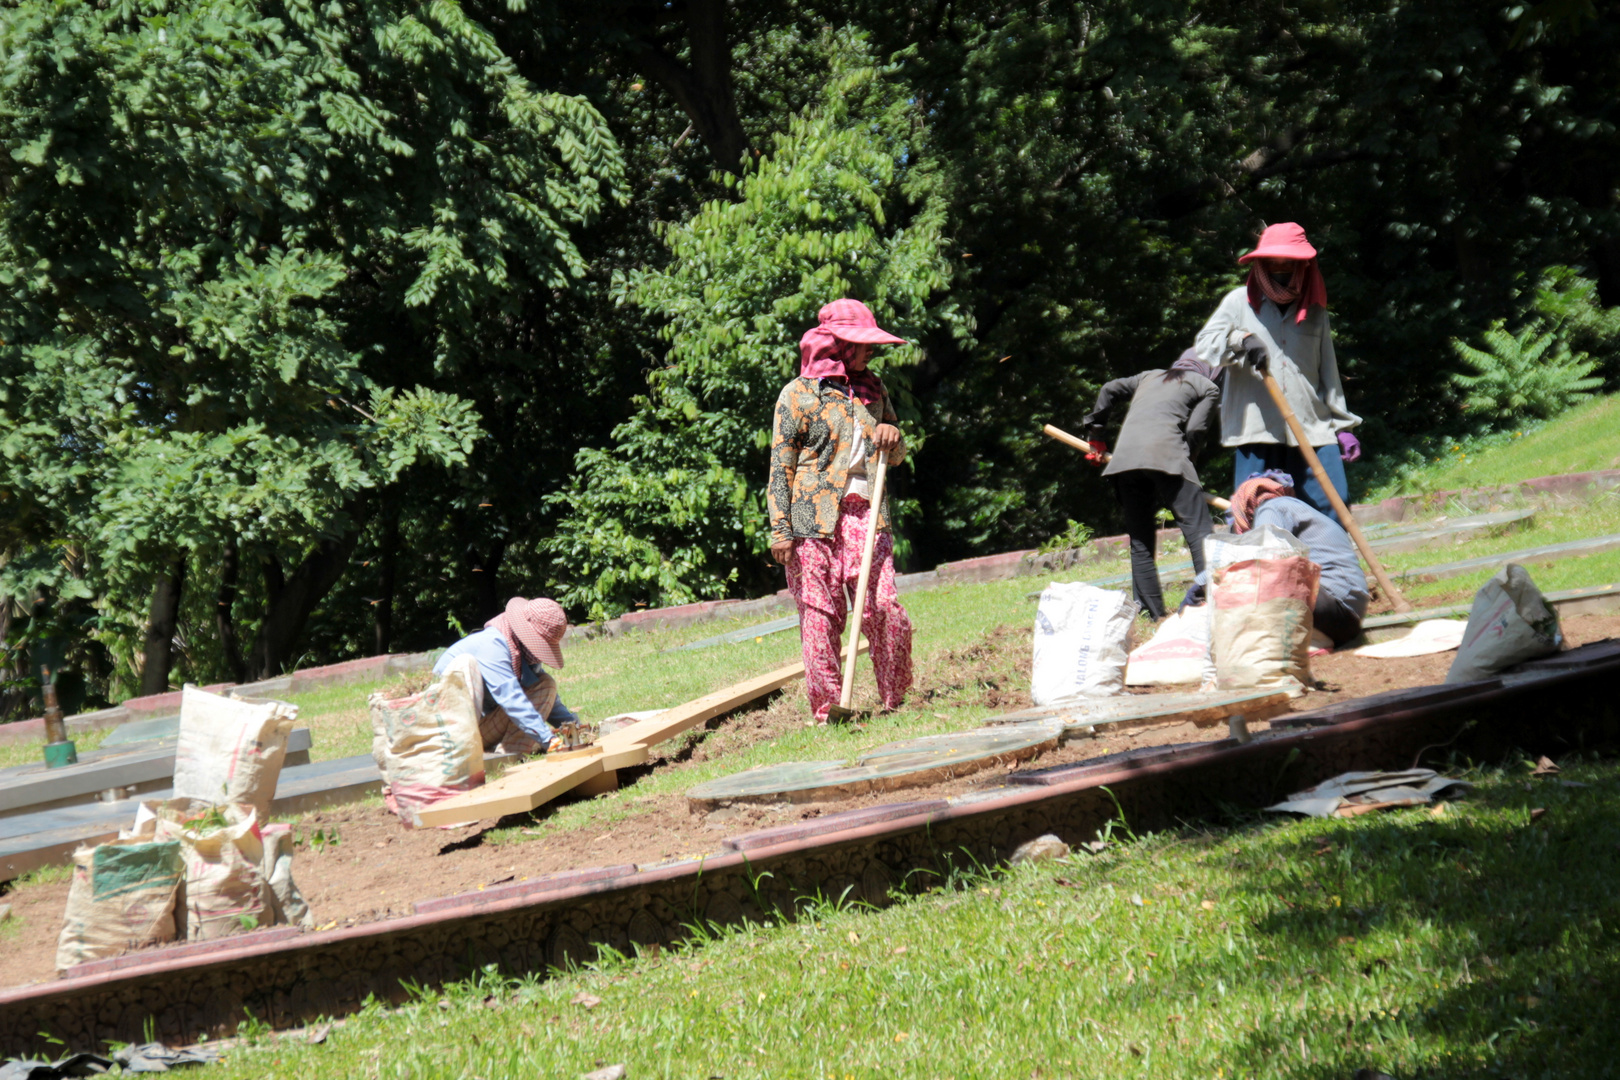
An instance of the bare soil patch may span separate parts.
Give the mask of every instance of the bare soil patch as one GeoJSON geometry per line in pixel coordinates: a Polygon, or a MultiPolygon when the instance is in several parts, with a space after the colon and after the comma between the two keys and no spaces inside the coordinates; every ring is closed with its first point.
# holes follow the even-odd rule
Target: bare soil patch
{"type": "MultiPolygon", "coordinates": [[[[530,820],[483,821],[461,829],[406,830],[376,801],[310,814],[297,828],[306,838],[296,857],[295,876],[322,927],[355,925],[413,913],[412,902],[572,869],[630,863],[646,865],[718,852],[725,837],[824,814],[895,802],[953,797],[1001,784],[1010,769],[994,768],[939,784],[822,803],[739,807],[704,815],[692,814],[680,793],[642,798],[629,816],[609,825],[588,825],[564,831],[533,829],[532,841],[493,843],[488,836],[496,826],[529,828],[530,820]],[[307,840],[317,831],[336,840],[316,847],[307,840]]],[[[913,702],[940,709],[976,704],[1008,711],[1029,706],[1030,629],[998,626],[977,641],[920,664],[913,702]]],[[[13,905],[13,927],[0,929],[0,987],[52,978],[55,946],[68,889],[66,880],[24,887],[0,900],[13,905]]],[[[765,707],[729,716],[709,729],[669,743],[651,765],[620,773],[628,785],[652,770],[680,770],[778,736],[805,723],[800,688],[792,687],[765,707]]],[[[1455,654],[1379,661],[1339,652],[1313,660],[1313,673],[1324,687],[1294,702],[1294,711],[1307,711],[1341,700],[1442,682],[1455,654]]],[[[1225,737],[1225,728],[1177,724],[1073,742],[1016,768],[1044,768],[1146,747],[1206,741],[1225,737]]],[[[1620,614],[1569,617],[1563,624],[1568,648],[1620,635],[1620,614]]],[[[1250,725],[1258,733],[1270,725],[1250,725]]]]}

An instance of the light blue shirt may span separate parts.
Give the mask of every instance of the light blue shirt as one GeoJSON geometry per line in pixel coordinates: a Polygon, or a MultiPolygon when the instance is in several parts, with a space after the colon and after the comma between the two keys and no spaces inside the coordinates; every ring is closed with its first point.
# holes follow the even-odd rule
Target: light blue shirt
{"type": "Polygon", "coordinates": [[[1309,548],[1311,560],[1321,568],[1320,585],[1354,611],[1358,618],[1364,616],[1370,599],[1366,578],[1348,534],[1338,523],[1297,498],[1285,496],[1268,499],[1254,513],[1253,528],[1269,524],[1295,536],[1309,548]]]}
{"type": "MultiPolygon", "coordinates": [[[[449,647],[434,666],[434,674],[443,674],[453,659],[470,654],[477,662],[484,683],[486,716],[498,706],[503,708],[516,725],[542,744],[548,744],[556,732],[538,712],[524,691],[539,681],[544,666],[523,661],[521,677],[513,675],[510,652],[504,636],[498,629],[490,627],[468,636],[449,647]]],[[[576,718],[558,696],[550,716],[560,724],[575,722],[576,718]]]]}

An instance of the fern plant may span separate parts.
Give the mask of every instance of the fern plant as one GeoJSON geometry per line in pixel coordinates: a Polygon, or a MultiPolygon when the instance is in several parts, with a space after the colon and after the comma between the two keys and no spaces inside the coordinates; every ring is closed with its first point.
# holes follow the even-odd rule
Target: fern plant
{"type": "Polygon", "coordinates": [[[1452,348],[1473,373],[1458,372],[1452,380],[1465,394],[1464,409],[1495,427],[1525,419],[1547,419],[1592,396],[1592,391],[1602,386],[1602,379],[1591,375],[1596,365],[1585,352],[1572,352],[1564,338],[1539,319],[1532,319],[1517,335],[1506,330],[1505,320],[1494,321],[1483,337],[1483,350],[1453,338],[1452,348]]]}

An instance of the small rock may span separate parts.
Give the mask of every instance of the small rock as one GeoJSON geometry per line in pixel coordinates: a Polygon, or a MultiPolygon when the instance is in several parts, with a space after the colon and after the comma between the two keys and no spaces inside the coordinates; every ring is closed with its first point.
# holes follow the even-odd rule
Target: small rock
{"type": "Polygon", "coordinates": [[[4,923],[10,919],[12,912],[12,905],[8,904],[0,904],[0,923],[4,923]]]}
{"type": "Polygon", "coordinates": [[[1009,862],[1015,865],[1023,863],[1046,861],[1066,858],[1071,854],[1069,846],[1055,835],[1045,834],[1018,846],[1011,855],[1009,862]]]}
{"type": "Polygon", "coordinates": [[[622,1080],[627,1074],[627,1068],[625,1064],[615,1063],[582,1075],[581,1080],[622,1080]]]}
{"type": "Polygon", "coordinates": [[[740,807],[729,806],[716,809],[707,815],[704,823],[706,828],[724,828],[725,824],[743,816],[745,811],[740,807]]]}

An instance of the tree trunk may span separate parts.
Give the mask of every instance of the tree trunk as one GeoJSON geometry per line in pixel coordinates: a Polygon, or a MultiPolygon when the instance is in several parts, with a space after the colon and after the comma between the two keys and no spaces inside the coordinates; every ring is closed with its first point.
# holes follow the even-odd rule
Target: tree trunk
{"type": "Polygon", "coordinates": [[[395,589],[399,523],[397,506],[389,505],[385,510],[379,554],[379,598],[373,603],[374,656],[389,653],[392,635],[393,608],[395,589]]]}
{"type": "Polygon", "coordinates": [[[234,619],[234,604],[238,594],[240,567],[240,555],[236,540],[234,536],[227,538],[222,555],[220,583],[216,595],[216,624],[226,664],[232,681],[240,683],[247,681],[246,668],[234,619]]]}
{"type": "Polygon", "coordinates": [[[257,681],[281,673],[314,608],[326,595],[348,567],[350,558],[359,540],[360,526],[358,522],[341,537],[323,539],[290,576],[284,576],[279,561],[272,556],[265,561],[266,611],[248,659],[248,677],[257,681]]]}
{"type": "Polygon", "coordinates": [[[184,585],[187,563],[186,555],[182,554],[174,560],[169,569],[159,577],[152,596],[143,652],[141,696],[167,693],[173,658],[172,647],[184,585]]]}
{"type": "MultiPolygon", "coordinates": [[[[15,654],[4,648],[13,618],[13,602],[7,598],[0,597],[0,686],[6,686],[15,680],[19,681],[26,672],[27,664],[16,662],[21,653],[21,649],[15,654]]],[[[23,692],[13,688],[0,691],[0,722],[21,717],[26,698],[23,692]]]]}
{"type": "Polygon", "coordinates": [[[487,558],[470,545],[466,549],[465,558],[472,581],[476,605],[475,618],[478,627],[504,610],[504,599],[499,588],[499,570],[503,561],[506,544],[505,540],[495,540],[487,558]]]}
{"type": "Polygon", "coordinates": [[[688,0],[685,16],[689,63],[684,65],[649,38],[639,39],[630,56],[674,98],[695,126],[718,167],[738,175],[748,143],[736,109],[731,70],[732,58],[726,31],[726,0],[688,0]]]}

